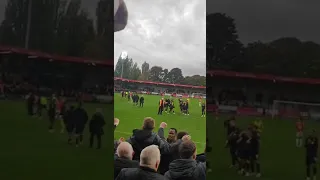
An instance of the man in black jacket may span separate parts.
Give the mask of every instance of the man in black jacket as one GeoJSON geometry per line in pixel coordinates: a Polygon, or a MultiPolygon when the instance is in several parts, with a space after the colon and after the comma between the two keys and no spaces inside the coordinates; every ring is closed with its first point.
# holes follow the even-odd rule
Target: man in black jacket
{"type": "Polygon", "coordinates": [[[134,160],[132,160],[134,153],[133,149],[130,143],[126,142],[121,142],[118,146],[116,151],[114,163],[114,177],[115,179],[123,168],[138,168],[139,166],[139,162],[134,160]]]}
{"type": "Polygon", "coordinates": [[[140,167],[138,168],[125,168],[121,170],[116,180],[167,180],[164,176],[157,173],[158,168],[160,163],[160,152],[157,145],[150,145],[145,148],[141,151],[140,162],[140,167]]]}
{"type": "Polygon", "coordinates": [[[55,99],[51,99],[50,102],[48,109],[48,110],[47,114],[48,112],[49,124],[49,132],[52,132],[50,133],[54,132],[54,126],[56,118],[56,104],[55,99]]]}
{"type": "Polygon", "coordinates": [[[27,107],[28,115],[31,116],[33,115],[33,108],[35,97],[33,93],[29,93],[27,97],[27,107]]]}
{"type": "Polygon", "coordinates": [[[88,121],[88,115],[85,109],[83,108],[81,103],[79,103],[79,106],[74,110],[75,126],[76,144],[77,148],[79,145],[80,144],[82,144],[83,138],[83,132],[88,121]]]}
{"type": "Polygon", "coordinates": [[[206,178],[206,164],[204,163],[199,162],[199,164],[196,160],[196,145],[190,140],[186,141],[183,141],[180,145],[179,147],[180,159],[174,160],[169,166],[169,171],[165,173],[165,177],[169,180],[205,180],[206,178]]]}
{"type": "Polygon", "coordinates": [[[170,151],[172,155],[173,160],[178,159],[180,158],[179,149],[179,147],[182,142],[182,138],[184,137],[188,137],[188,133],[184,131],[180,131],[182,132],[178,132],[177,135],[177,141],[171,145],[170,150],[170,151]]]}
{"type": "Polygon", "coordinates": [[[75,109],[74,106],[71,105],[64,115],[63,119],[65,124],[68,135],[68,144],[71,144],[72,143],[72,139],[73,133],[75,126],[74,109],[75,109]]]}
{"type": "MultiPolygon", "coordinates": [[[[158,145],[161,153],[162,154],[170,153],[170,146],[168,142],[167,143],[163,136],[163,138],[160,138],[157,134],[152,131],[155,127],[155,121],[154,119],[150,117],[146,117],[144,120],[143,127],[141,130],[136,130],[134,131],[132,136],[127,140],[132,146],[134,150],[135,154],[133,159],[135,160],[139,160],[140,154],[142,150],[146,147],[152,145],[158,145]]],[[[166,128],[167,123],[161,123],[161,125],[160,129],[162,129],[166,128]]]]}
{"type": "Polygon", "coordinates": [[[142,95],[139,100],[140,102],[140,107],[143,107],[144,103],[144,99],[143,95],[142,95]]]}
{"type": "Polygon", "coordinates": [[[94,141],[94,137],[98,138],[97,139],[97,149],[100,149],[101,147],[101,136],[104,134],[103,127],[105,124],[104,115],[103,117],[102,111],[101,109],[97,109],[96,113],[92,116],[89,126],[90,134],[90,148],[94,147],[93,146],[94,141]]]}

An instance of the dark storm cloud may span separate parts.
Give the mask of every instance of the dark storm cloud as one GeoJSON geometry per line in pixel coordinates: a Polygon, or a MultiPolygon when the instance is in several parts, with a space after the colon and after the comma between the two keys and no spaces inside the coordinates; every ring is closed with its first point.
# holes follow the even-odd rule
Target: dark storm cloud
{"type": "Polygon", "coordinates": [[[207,13],[214,13],[218,12],[225,13],[235,19],[239,35],[242,42],[246,43],[259,40],[264,41],[271,41],[281,37],[296,37],[304,41],[312,41],[320,43],[320,13],[319,9],[320,5],[320,1],[314,0],[303,1],[295,0],[211,0],[207,0],[207,13]]]}

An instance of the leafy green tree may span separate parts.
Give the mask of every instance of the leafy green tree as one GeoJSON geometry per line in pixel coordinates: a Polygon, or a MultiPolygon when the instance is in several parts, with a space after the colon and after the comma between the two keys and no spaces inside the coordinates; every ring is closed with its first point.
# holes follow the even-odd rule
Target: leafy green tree
{"type": "Polygon", "coordinates": [[[89,18],[88,12],[81,8],[81,0],[75,0],[73,1],[69,1],[69,3],[61,4],[62,5],[66,5],[66,8],[60,7],[60,13],[61,17],[59,19],[57,26],[55,45],[56,49],[55,52],[59,52],[61,54],[72,56],[84,56],[87,48],[88,43],[94,39],[95,37],[94,31],[93,20],[89,18]]]}
{"type": "Polygon", "coordinates": [[[25,40],[26,34],[27,21],[28,13],[28,0],[8,0],[5,10],[4,15],[4,19],[1,23],[0,30],[0,40],[1,44],[7,44],[5,45],[24,47],[25,40]]]}
{"type": "Polygon", "coordinates": [[[141,70],[138,65],[137,63],[133,63],[132,67],[130,68],[130,72],[129,79],[138,80],[141,75],[141,70]]]}
{"type": "Polygon", "coordinates": [[[183,71],[179,68],[174,68],[172,69],[168,72],[168,73],[166,77],[166,82],[172,83],[175,84],[181,84],[183,82],[184,78],[182,72],[183,71]]]}
{"type": "Polygon", "coordinates": [[[163,76],[163,68],[159,66],[153,66],[150,70],[148,79],[151,81],[156,82],[162,82],[163,76]]]}
{"type": "Polygon", "coordinates": [[[192,76],[187,76],[185,77],[183,82],[182,84],[192,85],[197,86],[206,86],[206,78],[207,77],[198,75],[194,75],[192,76]]]}
{"type": "Polygon", "coordinates": [[[225,14],[217,13],[207,15],[206,21],[206,26],[207,34],[206,32],[207,50],[207,69],[220,68],[222,67],[227,68],[231,66],[233,67],[238,64],[241,56],[242,45],[240,41],[238,40],[238,36],[236,26],[233,18],[230,17],[225,14]]]}

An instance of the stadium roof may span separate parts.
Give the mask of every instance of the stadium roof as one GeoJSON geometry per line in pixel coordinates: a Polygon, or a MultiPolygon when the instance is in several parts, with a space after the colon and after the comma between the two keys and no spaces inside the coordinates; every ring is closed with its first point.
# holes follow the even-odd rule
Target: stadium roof
{"type": "Polygon", "coordinates": [[[112,63],[115,61],[99,61],[86,58],[77,57],[65,56],[51,54],[39,51],[34,50],[30,50],[22,48],[13,47],[0,45],[0,53],[4,54],[15,53],[20,54],[37,57],[43,59],[53,60],[60,61],[75,63],[82,63],[98,65],[111,66],[115,65],[112,63]]]}
{"type": "Polygon", "coordinates": [[[114,76],[114,80],[116,80],[128,82],[134,83],[149,84],[155,85],[172,86],[177,87],[188,88],[203,89],[207,88],[204,86],[194,86],[190,85],[174,84],[166,83],[156,82],[148,81],[132,80],[123,78],[115,77],[114,76]]]}
{"type": "Polygon", "coordinates": [[[209,70],[208,72],[207,70],[207,75],[214,76],[232,77],[235,78],[244,78],[262,80],[268,80],[280,82],[286,82],[304,84],[320,84],[320,79],[312,78],[296,78],[292,77],[276,76],[269,74],[256,74],[252,73],[236,72],[232,71],[216,70],[209,70]]]}

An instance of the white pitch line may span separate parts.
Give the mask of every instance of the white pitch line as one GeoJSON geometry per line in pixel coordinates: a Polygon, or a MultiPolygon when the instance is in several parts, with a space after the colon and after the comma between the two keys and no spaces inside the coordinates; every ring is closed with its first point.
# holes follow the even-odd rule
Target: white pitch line
{"type": "MultiPolygon", "coordinates": [[[[119,131],[114,131],[117,133],[125,134],[128,135],[132,135],[132,133],[119,131]]],[[[199,144],[203,144],[203,145],[207,143],[205,143],[193,141],[194,143],[199,144]]]]}

